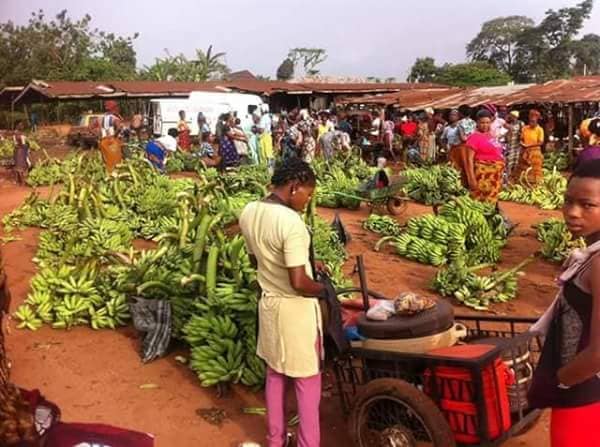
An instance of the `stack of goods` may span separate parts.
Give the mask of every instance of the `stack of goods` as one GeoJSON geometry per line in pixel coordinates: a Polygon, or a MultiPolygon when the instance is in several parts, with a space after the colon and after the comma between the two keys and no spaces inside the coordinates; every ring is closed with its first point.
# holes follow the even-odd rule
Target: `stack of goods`
{"type": "Polygon", "coordinates": [[[383,215],[371,214],[363,223],[363,228],[370,231],[383,236],[398,236],[402,233],[403,229],[401,225],[392,217],[383,215]]]}
{"type": "Polygon", "coordinates": [[[518,277],[522,270],[532,259],[527,259],[512,269],[504,272],[496,272],[489,275],[478,275],[479,271],[493,266],[489,264],[468,267],[463,260],[458,260],[438,272],[433,282],[433,289],[443,296],[456,298],[461,303],[476,310],[486,311],[492,303],[501,303],[509,301],[515,298],[517,293],[518,277]]]}
{"type": "Polygon", "coordinates": [[[318,181],[317,196],[317,202],[319,206],[331,208],[342,208],[355,209],[360,206],[360,201],[356,197],[359,186],[373,175],[373,170],[367,166],[360,157],[353,155],[346,157],[340,156],[329,161],[317,161],[314,166],[318,181]]]}
{"type": "Polygon", "coordinates": [[[404,190],[409,197],[415,201],[429,205],[441,204],[455,197],[465,195],[466,192],[461,183],[460,173],[455,169],[446,165],[436,165],[428,167],[409,169],[402,172],[402,176],[405,180],[404,186],[404,190]]]}
{"type": "Polygon", "coordinates": [[[445,301],[440,301],[410,293],[403,293],[393,300],[380,300],[364,314],[360,315],[357,321],[358,332],[365,339],[360,343],[364,349],[411,353],[423,353],[435,348],[451,346],[467,334],[465,326],[454,323],[454,313],[451,305],[445,301]]]}
{"type": "MultiPolygon", "coordinates": [[[[14,314],[20,327],[35,330],[45,323],[61,329],[85,324],[95,329],[112,328],[129,323],[130,318],[127,298],[134,296],[147,299],[168,301],[172,311],[172,336],[185,340],[191,348],[191,366],[204,386],[233,382],[254,386],[263,384],[265,366],[256,356],[257,288],[256,275],[241,235],[230,235],[230,224],[243,205],[262,196],[265,190],[258,172],[244,172],[239,176],[222,176],[211,170],[203,171],[198,183],[188,179],[171,179],[158,173],[143,160],[133,159],[117,167],[112,176],[88,177],[68,173],[62,191],[45,200],[33,193],[24,204],[3,220],[8,230],[26,225],[41,227],[40,244],[35,260],[40,270],[31,281],[31,293],[14,314]],[[155,241],[156,247],[150,250],[135,250],[131,244],[136,237],[155,241]],[[232,207],[231,194],[238,197],[232,207]]],[[[338,285],[345,281],[341,270],[345,257],[343,248],[330,226],[318,219],[313,228],[316,253],[333,271],[338,285]]],[[[81,159],[81,173],[91,171],[97,161],[88,157],[81,159]]]]}
{"type": "Polygon", "coordinates": [[[471,263],[491,262],[496,264],[500,257],[500,251],[506,242],[507,232],[504,220],[493,207],[473,200],[465,196],[453,200],[444,205],[437,216],[429,214],[409,220],[406,231],[398,236],[391,236],[381,239],[374,249],[378,251],[384,243],[391,243],[399,255],[421,263],[437,266],[443,265],[461,258],[469,259],[471,263]]]}
{"type": "Polygon", "coordinates": [[[544,156],[544,169],[551,171],[555,170],[562,171],[566,171],[569,167],[569,158],[567,152],[559,151],[553,151],[555,152],[546,153],[544,156]]]}
{"type": "Polygon", "coordinates": [[[523,180],[518,184],[513,185],[502,191],[499,196],[500,200],[517,202],[537,206],[543,209],[552,210],[562,208],[567,185],[567,179],[556,168],[551,171],[545,170],[543,181],[537,185],[531,185],[526,182],[527,172],[523,174],[523,180]]]}
{"type": "Polygon", "coordinates": [[[570,253],[573,249],[586,247],[584,239],[575,239],[568,229],[563,220],[552,218],[536,226],[537,238],[542,244],[541,254],[545,258],[551,261],[561,263],[565,261],[570,253]]]}

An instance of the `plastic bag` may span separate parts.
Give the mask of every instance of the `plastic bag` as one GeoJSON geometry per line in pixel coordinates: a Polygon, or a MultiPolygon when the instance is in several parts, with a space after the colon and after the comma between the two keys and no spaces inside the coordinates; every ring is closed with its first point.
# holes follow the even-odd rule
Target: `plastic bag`
{"type": "Polygon", "coordinates": [[[164,355],[167,351],[170,342],[172,326],[171,315],[171,307],[169,301],[165,300],[151,300],[135,297],[130,301],[130,310],[132,315],[134,326],[138,331],[145,333],[142,344],[141,355],[143,363],[149,362],[164,355]]]}
{"type": "Polygon", "coordinates": [[[385,321],[395,314],[395,307],[393,301],[385,300],[380,300],[376,305],[372,307],[367,311],[366,316],[369,320],[380,321],[385,321]]]}
{"type": "Polygon", "coordinates": [[[351,240],[351,235],[346,229],[338,213],[336,213],[333,221],[330,227],[335,231],[338,236],[340,241],[343,245],[347,245],[351,240]]]}

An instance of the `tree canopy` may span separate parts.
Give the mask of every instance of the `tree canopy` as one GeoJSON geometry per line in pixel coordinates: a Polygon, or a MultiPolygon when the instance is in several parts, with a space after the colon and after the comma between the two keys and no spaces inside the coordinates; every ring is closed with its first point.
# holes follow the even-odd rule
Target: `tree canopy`
{"type": "Polygon", "coordinates": [[[140,75],[143,79],[161,81],[176,81],[199,82],[224,78],[230,71],[224,62],[225,52],[214,53],[212,45],[205,51],[198,49],[196,51],[196,57],[193,59],[189,59],[182,54],[172,56],[167,50],[164,58],[156,58],[154,63],[150,66],[145,66],[140,75]]]}
{"type": "Polygon", "coordinates": [[[407,79],[408,82],[415,82],[419,83],[430,82],[434,82],[439,74],[440,68],[441,67],[437,67],[434,58],[430,57],[426,57],[422,58],[417,58],[417,59],[412,67],[409,75],[407,79]]]}
{"type": "Polygon", "coordinates": [[[508,74],[513,74],[517,48],[521,35],[527,30],[534,26],[534,21],[528,17],[520,16],[511,16],[507,17],[499,17],[484,23],[481,30],[478,34],[467,46],[467,55],[472,61],[485,62],[491,63],[497,68],[508,74]]]}
{"type": "Polygon", "coordinates": [[[446,85],[462,87],[471,86],[496,86],[505,85],[511,81],[510,76],[499,70],[493,65],[487,62],[475,62],[459,64],[445,64],[439,67],[433,58],[428,57],[417,59],[411,70],[408,80],[410,82],[433,82],[446,85]]]}
{"type": "Polygon", "coordinates": [[[87,15],[77,20],[72,20],[65,9],[49,20],[42,10],[32,13],[27,25],[18,26],[11,21],[0,24],[0,78],[5,83],[11,85],[24,84],[35,78],[62,80],[128,79],[136,76],[136,54],[132,44],[139,34],[124,37],[90,28],[91,16],[87,15]]]}
{"type": "Polygon", "coordinates": [[[487,61],[511,77],[515,82],[540,82],[572,75],[598,73],[600,68],[600,37],[595,34],[589,34],[578,40],[577,37],[581,31],[586,20],[590,17],[593,6],[593,0],[584,0],[574,6],[548,10],[540,23],[535,25],[532,19],[521,16],[499,17],[484,23],[480,32],[467,46],[467,55],[471,61],[487,61]]]}

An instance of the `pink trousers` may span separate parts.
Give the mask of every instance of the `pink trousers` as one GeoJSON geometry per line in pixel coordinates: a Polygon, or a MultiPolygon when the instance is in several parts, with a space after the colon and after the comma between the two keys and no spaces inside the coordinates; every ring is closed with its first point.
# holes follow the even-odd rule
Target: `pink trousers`
{"type": "Polygon", "coordinates": [[[298,408],[299,424],[297,447],[319,447],[320,441],[319,409],[321,394],[321,374],[306,378],[290,378],[267,367],[266,388],[266,398],[268,433],[267,438],[269,447],[284,447],[287,423],[285,416],[285,393],[287,381],[292,381],[294,385],[298,408]]]}
{"type": "Polygon", "coordinates": [[[598,421],[600,421],[600,403],[596,403],[585,406],[570,408],[553,408],[551,416],[551,447],[567,447],[600,446],[600,430],[598,430],[598,421]]]}

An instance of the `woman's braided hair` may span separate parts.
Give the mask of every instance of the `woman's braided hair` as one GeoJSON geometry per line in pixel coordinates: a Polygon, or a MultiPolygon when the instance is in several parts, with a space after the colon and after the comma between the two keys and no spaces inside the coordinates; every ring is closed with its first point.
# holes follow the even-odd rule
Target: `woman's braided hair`
{"type": "Polygon", "coordinates": [[[296,180],[299,184],[315,186],[316,182],[316,176],[310,165],[297,157],[290,157],[276,165],[271,181],[273,186],[282,186],[296,180]]]}

